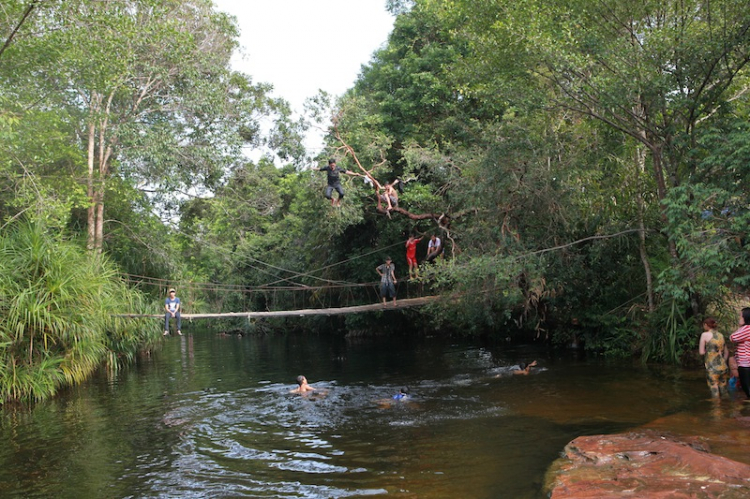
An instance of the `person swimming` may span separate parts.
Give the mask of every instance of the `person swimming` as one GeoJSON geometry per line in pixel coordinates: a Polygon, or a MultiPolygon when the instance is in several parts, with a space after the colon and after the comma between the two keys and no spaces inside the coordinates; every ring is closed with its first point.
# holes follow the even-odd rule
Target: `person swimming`
{"type": "Polygon", "coordinates": [[[395,400],[399,401],[407,399],[409,394],[409,391],[408,387],[402,387],[397,394],[393,395],[392,399],[395,400]]]}
{"type": "Polygon", "coordinates": [[[387,409],[398,406],[402,402],[406,402],[411,400],[411,395],[410,395],[408,387],[404,387],[399,389],[397,393],[388,398],[380,399],[374,402],[382,409],[387,409]]]}
{"type": "Polygon", "coordinates": [[[315,392],[315,388],[313,386],[309,385],[307,380],[305,376],[299,375],[296,379],[298,386],[297,388],[290,390],[289,394],[290,393],[296,393],[303,394],[309,392],[315,392]]]}
{"type": "Polygon", "coordinates": [[[533,367],[537,366],[537,361],[535,360],[528,364],[521,362],[518,369],[514,369],[512,372],[513,375],[527,375],[530,373],[530,369],[533,367]]]}

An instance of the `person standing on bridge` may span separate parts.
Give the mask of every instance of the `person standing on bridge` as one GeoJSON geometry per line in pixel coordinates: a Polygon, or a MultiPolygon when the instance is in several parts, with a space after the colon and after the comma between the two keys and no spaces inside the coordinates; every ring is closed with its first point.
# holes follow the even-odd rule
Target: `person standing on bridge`
{"type": "Polygon", "coordinates": [[[391,297],[395,306],[396,302],[396,290],[395,285],[397,281],[395,275],[395,265],[393,264],[390,256],[385,258],[385,263],[380,265],[375,269],[381,278],[380,289],[383,305],[386,305],[386,301],[388,297],[391,297]]]}
{"type": "Polygon", "coordinates": [[[167,336],[169,333],[170,318],[175,318],[177,323],[177,334],[182,336],[181,329],[181,319],[180,310],[181,304],[180,299],[176,296],[176,292],[173,288],[169,290],[169,295],[165,300],[165,326],[163,335],[167,336]]]}

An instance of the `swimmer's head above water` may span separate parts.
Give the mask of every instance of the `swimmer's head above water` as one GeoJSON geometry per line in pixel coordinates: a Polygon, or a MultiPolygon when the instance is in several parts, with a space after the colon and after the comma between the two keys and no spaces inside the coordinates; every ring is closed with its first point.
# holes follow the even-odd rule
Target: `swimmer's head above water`
{"type": "Polygon", "coordinates": [[[537,361],[535,360],[528,364],[521,362],[519,365],[519,369],[516,369],[511,372],[514,374],[522,374],[526,375],[529,374],[531,368],[537,366],[537,361]]]}
{"type": "Polygon", "coordinates": [[[290,391],[290,393],[302,393],[311,392],[315,390],[312,386],[308,384],[307,378],[303,375],[299,375],[296,380],[298,387],[290,391]]]}
{"type": "Polygon", "coordinates": [[[397,394],[393,396],[393,399],[398,400],[399,400],[403,399],[407,397],[409,393],[409,391],[408,387],[402,387],[397,394]]]}

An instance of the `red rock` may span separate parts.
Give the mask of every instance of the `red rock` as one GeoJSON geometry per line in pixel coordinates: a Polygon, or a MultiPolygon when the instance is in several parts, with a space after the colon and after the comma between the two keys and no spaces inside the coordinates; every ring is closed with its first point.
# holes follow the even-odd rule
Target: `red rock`
{"type": "Polygon", "coordinates": [[[750,466],[730,459],[710,454],[706,443],[696,438],[679,439],[656,431],[647,430],[625,434],[588,436],[576,438],[566,446],[563,457],[555,462],[548,472],[546,482],[551,499],[579,499],[638,498],[659,499],[704,498],[737,499],[750,497],[750,466]]]}

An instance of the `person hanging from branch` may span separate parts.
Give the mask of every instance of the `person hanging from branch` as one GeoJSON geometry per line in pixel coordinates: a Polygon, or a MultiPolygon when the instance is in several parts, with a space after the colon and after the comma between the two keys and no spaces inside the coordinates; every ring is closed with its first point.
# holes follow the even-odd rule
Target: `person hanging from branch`
{"type": "Polygon", "coordinates": [[[332,158],[328,160],[328,165],[317,170],[327,172],[327,186],[325,192],[325,197],[331,201],[331,206],[336,207],[340,206],[340,203],[344,196],[344,191],[340,182],[340,174],[345,174],[355,176],[359,176],[359,174],[347,170],[343,168],[338,167],[335,159],[332,158]],[[338,198],[333,198],[333,191],[338,192],[338,198]]]}
{"type": "Polygon", "coordinates": [[[380,196],[380,200],[387,204],[387,211],[390,211],[398,207],[398,190],[393,186],[401,181],[397,180],[384,184],[383,192],[380,196]]]}
{"type": "MultiPolygon", "coordinates": [[[[447,228],[447,222],[451,219],[446,213],[422,213],[420,214],[412,213],[398,205],[398,191],[403,192],[403,181],[399,179],[391,182],[391,187],[388,191],[389,194],[395,194],[396,204],[393,203],[390,195],[385,195],[386,187],[381,184],[374,176],[372,172],[377,168],[388,163],[384,156],[380,162],[372,166],[369,170],[362,165],[354,149],[348,144],[344,140],[336,126],[334,126],[334,135],[341,144],[340,149],[344,150],[346,155],[350,155],[361,172],[359,175],[366,178],[366,184],[371,186],[376,194],[377,208],[377,212],[388,215],[392,212],[399,213],[413,220],[434,220],[443,228],[447,228]]],[[[355,172],[350,174],[357,175],[355,172]]]]}

